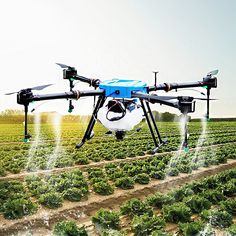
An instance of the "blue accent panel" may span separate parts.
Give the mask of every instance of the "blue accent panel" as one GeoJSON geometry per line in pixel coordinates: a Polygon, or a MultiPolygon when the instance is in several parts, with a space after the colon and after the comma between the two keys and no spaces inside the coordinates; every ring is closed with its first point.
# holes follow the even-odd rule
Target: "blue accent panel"
{"type": "Polygon", "coordinates": [[[131,98],[131,95],[133,91],[147,93],[147,84],[141,81],[137,80],[133,80],[117,79],[114,79],[110,80],[104,81],[99,84],[99,88],[105,90],[105,96],[109,97],[122,98],[131,98]]]}

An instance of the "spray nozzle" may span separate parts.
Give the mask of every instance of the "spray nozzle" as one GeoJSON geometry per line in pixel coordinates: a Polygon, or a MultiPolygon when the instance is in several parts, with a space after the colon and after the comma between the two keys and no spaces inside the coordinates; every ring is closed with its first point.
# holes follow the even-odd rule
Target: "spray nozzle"
{"type": "Polygon", "coordinates": [[[30,139],[28,138],[24,138],[24,143],[26,143],[30,141],[30,139]]]}
{"type": "Polygon", "coordinates": [[[184,152],[187,153],[189,152],[189,147],[184,147],[184,152]]]}
{"type": "Polygon", "coordinates": [[[73,104],[72,106],[72,101],[70,100],[68,112],[71,113],[72,113],[72,112],[74,108],[73,104]]]}

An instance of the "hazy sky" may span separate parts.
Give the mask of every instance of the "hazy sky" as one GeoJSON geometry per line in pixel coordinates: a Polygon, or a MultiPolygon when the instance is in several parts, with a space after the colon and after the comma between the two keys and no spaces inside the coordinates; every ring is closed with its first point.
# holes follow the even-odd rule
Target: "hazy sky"
{"type": "MultiPolygon", "coordinates": [[[[220,100],[212,102],[211,113],[212,117],[219,117],[236,116],[236,81],[234,77],[236,57],[236,0],[113,0],[14,0],[1,1],[0,12],[0,57],[1,75],[0,98],[0,111],[9,108],[22,108],[16,104],[16,96],[3,96],[4,93],[28,87],[50,83],[55,83],[55,86],[45,90],[44,93],[48,93],[68,90],[68,81],[63,81],[61,69],[54,62],[59,62],[75,66],[81,75],[98,78],[102,80],[115,78],[138,79],[143,80],[150,84],[153,83],[153,70],[160,71],[158,78],[160,82],[179,82],[200,80],[208,71],[218,68],[218,88],[212,91],[212,96],[220,100]]],[[[39,110],[48,110],[65,111],[69,108],[66,102],[54,101],[40,106],[39,110]]],[[[84,114],[90,112],[92,103],[90,99],[77,102],[75,112],[84,114]]],[[[205,103],[197,103],[197,117],[204,113],[205,103]]],[[[162,111],[174,111],[174,109],[167,109],[163,106],[156,105],[154,109],[162,111]]],[[[87,88],[83,85],[77,84],[76,88],[87,88]]],[[[191,95],[200,96],[196,92],[191,95]]]]}

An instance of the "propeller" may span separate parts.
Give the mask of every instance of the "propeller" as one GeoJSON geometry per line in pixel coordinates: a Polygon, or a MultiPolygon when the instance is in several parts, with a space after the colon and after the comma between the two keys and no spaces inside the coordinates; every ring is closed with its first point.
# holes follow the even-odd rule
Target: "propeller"
{"type": "Polygon", "coordinates": [[[156,96],[158,99],[163,100],[167,100],[178,99],[178,100],[186,98],[187,100],[187,98],[191,98],[197,100],[218,100],[216,99],[201,98],[197,97],[183,96],[163,96],[153,95],[156,96]]]}
{"type": "Polygon", "coordinates": [[[56,63],[57,65],[64,69],[69,68],[73,68],[73,67],[63,64],[60,63],[56,63]]]}
{"type": "Polygon", "coordinates": [[[198,100],[202,100],[206,101],[211,100],[219,100],[217,99],[212,99],[208,98],[210,99],[206,98],[194,98],[192,99],[198,100]]]}
{"type": "MultiPolygon", "coordinates": [[[[46,84],[48,85],[43,85],[30,88],[28,88],[26,89],[33,90],[42,90],[47,87],[52,85],[54,84],[46,84]]],[[[20,91],[16,92],[7,93],[4,95],[11,95],[19,92],[20,91]]]]}
{"type": "Polygon", "coordinates": [[[207,76],[210,76],[218,74],[219,70],[217,69],[215,70],[214,70],[208,73],[207,76]]]}

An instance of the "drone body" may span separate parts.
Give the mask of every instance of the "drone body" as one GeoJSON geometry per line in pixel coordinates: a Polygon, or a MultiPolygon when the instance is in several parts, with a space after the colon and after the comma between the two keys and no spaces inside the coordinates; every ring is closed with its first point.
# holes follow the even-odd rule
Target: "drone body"
{"type": "MultiPolygon", "coordinates": [[[[63,78],[69,80],[70,92],[40,95],[34,95],[32,90],[40,90],[50,85],[41,86],[20,90],[17,94],[17,103],[23,105],[25,109],[25,127],[24,140],[28,141],[31,136],[28,132],[27,127],[27,122],[28,106],[30,102],[37,101],[59,99],[65,99],[69,100],[69,112],[73,111],[72,98],[77,100],[82,97],[94,96],[94,109],[87,128],[81,142],[76,145],[76,149],[82,147],[85,142],[93,137],[93,128],[98,118],[108,130],[108,133],[114,131],[117,139],[121,141],[124,137],[126,132],[131,129],[145,117],[152,137],[155,145],[155,147],[152,151],[154,154],[167,140],[162,139],[150,107],[149,103],[157,103],[172,107],[179,109],[182,114],[187,115],[187,114],[195,111],[195,100],[207,100],[207,112],[206,117],[209,118],[209,108],[210,94],[210,90],[217,87],[217,78],[213,76],[218,73],[218,70],[212,71],[201,81],[186,83],[170,83],[156,84],[156,76],[157,72],[155,72],[155,82],[154,86],[148,86],[145,82],[138,80],[133,80],[115,79],[101,82],[99,79],[91,79],[78,75],[76,69],[72,67],[57,63],[63,70],[63,78]],[[207,90],[207,98],[196,98],[188,96],[180,96],[176,97],[172,96],[159,96],[155,94],[149,94],[152,92],[162,90],[167,92],[173,89],[186,88],[192,88],[194,87],[205,87],[207,90]],[[92,87],[94,87],[94,90],[82,91],[73,89],[75,80],[87,83],[92,87]],[[96,104],[95,103],[95,98],[98,97],[96,104]]],[[[185,137],[182,144],[183,148],[187,148],[187,125],[185,125],[185,137]]]]}
{"type": "Polygon", "coordinates": [[[114,79],[112,80],[104,81],[99,84],[99,89],[103,89],[107,98],[108,102],[101,107],[98,112],[98,120],[109,130],[115,132],[117,139],[123,139],[125,132],[134,128],[134,126],[141,122],[143,117],[143,113],[141,108],[140,103],[137,98],[132,98],[132,94],[135,92],[140,92],[147,93],[147,84],[141,81],[137,80],[114,79]]]}
{"type": "Polygon", "coordinates": [[[147,84],[142,81],[136,80],[132,80],[116,79],[112,79],[114,80],[110,80],[102,82],[99,84],[99,88],[104,90],[105,91],[105,95],[106,97],[121,98],[132,98],[132,94],[135,92],[142,92],[147,94],[147,84]]]}

